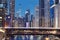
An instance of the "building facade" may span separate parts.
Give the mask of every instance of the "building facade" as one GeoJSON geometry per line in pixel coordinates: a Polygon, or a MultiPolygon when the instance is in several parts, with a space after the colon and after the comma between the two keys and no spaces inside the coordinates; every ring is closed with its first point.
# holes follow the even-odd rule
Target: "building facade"
{"type": "Polygon", "coordinates": [[[55,16],[54,14],[55,23],[54,27],[58,28],[59,26],[60,28],[60,4],[58,4],[54,7],[55,11],[54,9],[55,16]]]}
{"type": "Polygon", "coordinates": [[[25,27],[25,23],[24,19],[20,17],[19,19],[18,17],[18,27],[25,27]]]}
{"type": "Polygon", "coordinates": [[[5,27],[10,27],[11,21],[10,23],[11,17],[10,15],[6,15],[5,18],[6,19],[5,22],[5,27]]]}
{"type": "MultiPolygon", "coordinates": [[[[52,26],[56,28],[59,27],[59,8],[60,0],[53,0],[53,3],[51,6],[51,9],[54,9],[52,10],[51,11],[51,12],[53,16],[50,18],[52,18],[51,23],[51,25],[54,25],[52,26]]],[[[52,1],[52,0],[51,0],[51,1],[52,1]]]]}
{"type": "Polygon", "coordinates": [[[39,0],[39,26],[42,27],[49,27],[50,25],[50,15],[49,10],[50,12],[49,7],[49,0],[39,0]]]}
{"type": "Polygon", "coordinates": [[[24,20],[26,19],[19,17],[17,20],[16,16],[14,22],[14,27],[25,27],[25,21],[24,20]]]}
{"type": "Polygon", "coordinates": [[[35,24],[34,22],[35,26],[35,27],[39,27],[39,6],[36,6],[35,9],[35,24]]]}
{"type": "Polygon", "coordinates": [[[30,27],[31,26],[30,23],[30,10],[28,8],[25,13],[25,18],[26,24],[25,22],[26,26],[26,27],[30,27]]]}
{"type": "Polygon", "coordinates": [[[5,14],[7,11],[7,0],[0,0],[0,27],[4,27],[5,25],[5,14]]]}
{"type": "MultiPolygon", "coordinates": [[[[50,23],[50,27],[54,27],[54,7],[52,8],[50,8],[50,23]]],[[[54,1],[52,0],[50,0],[50,7],[54,4],[54,1]]]]}
{"type": "Polygon", "coordinates": [[[11,14],[11,27],[14,27],[14,19],[15,7],[15,0],[9,0],[9,14],[11,14]]]}
{"type": "Polygon", "coordinates": [[[34,16],[32,14],[31,17],[31,22],[30,20],[31,27],[35,27],[33,26],[34,22],[33,24],[34,20],[34,16]]]}

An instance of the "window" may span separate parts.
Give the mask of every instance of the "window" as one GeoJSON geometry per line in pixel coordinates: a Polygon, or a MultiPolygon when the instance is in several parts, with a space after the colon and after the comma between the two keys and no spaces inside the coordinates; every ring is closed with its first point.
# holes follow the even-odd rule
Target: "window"
{"type": "Polygon", "coordinates": [[[0,8],[4,7],[3,6],[3,4],[0,4],[0,8]]]}
{"type": "Polygon", "coordinates": [[[55,4],[58,4],[59,2],[59,0],[55,0],[55,4]]]}

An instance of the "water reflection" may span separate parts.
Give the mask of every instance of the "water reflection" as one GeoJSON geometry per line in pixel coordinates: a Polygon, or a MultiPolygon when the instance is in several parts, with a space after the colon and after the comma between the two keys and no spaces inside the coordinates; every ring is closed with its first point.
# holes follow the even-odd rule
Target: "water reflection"
{"type": "Polygon", "coordinates": [[[10,37],[12,38],[9,40],[13,40],[12,39],[15,40],[59,40],[60,38],[56,36],[52,35],[14,35],[14,37],[10,37]],[[13,38],[14,38],[15,39],[13,39],[13,38]]]}
{"type": "Polygon", "coordinates": [[[41,40],[42,36],[43,35],[15,35],[14,38],[14,40],[41,40]]]}

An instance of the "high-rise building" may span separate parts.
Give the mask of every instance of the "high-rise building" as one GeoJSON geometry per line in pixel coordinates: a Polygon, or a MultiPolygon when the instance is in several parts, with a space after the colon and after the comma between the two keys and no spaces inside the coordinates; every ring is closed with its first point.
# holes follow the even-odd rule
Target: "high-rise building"
{"type": "Polygon", "coordinates": [[[36,6],[35,9],[35,27],[39,27],[39,6],[36,6]]]}
{"type": "Polygon", "coordinates": [[[26,10],[25,14],[26,26],[26,27],[30,27],[31,26],[30,23],[30,10],[28,10],[30,9],[26,10]]]}
{"type": "Polygon", "coordinates": [[[39,0],[39,18],[40,16],[39,21],[39,26],[45,26],[44,14],[44,0],[39,0]]]}
{"type": "Polygon", "coordinates": [[[59,19],[60,21],[59,16],[59,11],[60,5],[59,7],[60,3],[60,0],[53,0],[54,2],[54,3],[51,8],[54,8],[54,23],[53,24],[55,28],[60,27],[59,22],[60,24],[59,19]]]}
{"type": "Polygon", "coordinates": [[[15,26],[14,25],[14,19],[15,7],[15,0],[10,0],[9,5],[9,12],[11,15],[11,27],[15,26]]]}
{"type": "Polygon", "coordinates": [[[44,26],[49,27],[50,25],[50,20],[49,7],[49,0],[39,0],[39,26],[42,27],[46,27],[44,26]]]}
{"type": "Polygon", "coordinates": [[[31,22],[30,20],[31,27],[33,27],[33,23],[34,19],[33,15],[31,15],[31,22]]]}
{"type": "Polygon", "coordinates": [[[60,28],[60,4],[57,4],[54,8],[54,13],[55,13],[54,17],[55,21],[54,27],[58,28],[59,26],[60,28]]]}
{"type": "Polygon", "coordinates": [[[0,0],[0,27],[4,27],[5,25],[5,14],[7,11],[7,0],[0,0]]]}
{"type": "Polygon", "coordinates": [[[30,10],[28,10],[30,9],[26,10],[25,14],[26,20],[26,22],[29,22],[30,20],[30,10]]]}
{"type": "Polygon", "coordinates": [[[32,22],[32,27],[36,27],[35,26],[36,21],[35,23],[35,17],[33,17],[32,22]]]}
{"type": "MultiPolygon", "coordinates": [[[[50,27],[54,27],[54,7],[52,8],[50,8],[50,23],[50,27]]],[[[54,4],[54,1],[52,0],[50,0],[50,7],[54,4]]]]}

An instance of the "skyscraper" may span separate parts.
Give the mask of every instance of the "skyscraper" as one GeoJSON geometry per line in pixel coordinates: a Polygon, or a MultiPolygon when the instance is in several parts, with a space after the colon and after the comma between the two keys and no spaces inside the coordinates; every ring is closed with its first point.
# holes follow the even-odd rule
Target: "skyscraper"
{"type": "Polygon", "coordinates": [[[25,14],[26,26],[26,27],[30,27],[30,10],[28,10],[30,9],[26,10],[25,14]]]}
{"type": "Polygon", "coordinates": [[[39,26],[45,26],[44,15],[44,0],[39,0],[39,18],[40,16],[39,21],[39,26]]]}
{"type": "Polygon", "coordinates": [[[31,15],[31,22],[30,20],[31,27],[33,27],[33,23],[34,19],[33,15],[31,15]]]}
{"type": "Polygon", "coordinates": [[[54,14],[55,23],[54,27],[56,28],[60,27],[60,4],[58,4],[54,7],[54,11],[55,15],[54,14]]]}
{"type": "Polygon", "coordinates": [[[36,6],[35,9],[35,27],[39,27],[39,6],[36,6]]]}
{"type": "Polygon", "coordinates": [[[7,0],[0,0],[0,27],[4,27],[5,25],[5,14],[7,11],[7,0]]]}
{"type": "MultiPolygon", "coordinates": [[[[50,23],[50,27],[54,27],[54,7],[52,8],[50,8],[50,23]]],[[[52,0],[50,0],[50,7],[54,4],[54,1],[52,0]]]]}
{"type": "Polygon", "coordinates": [[[54,3],[51,8],[54,8],[54,26],[55,28],[59,27],[59,22],[60,24],[59,19],[60,21],[59,16],[59,11],[60,5],[59,7],[60,3],[60,0],[53,0],[54,2],[54,3]]]}
{"type": "Polygon", "coordinates": [[[11,15],[11,27],[14,26],[14,19],[15,7],[15,0],[10,0],[9,5],[9,12],[11,15]]]}
{"type": "Polygon", "coordinates": [[[39,26],[41,27],[45,27],[46,25],[46,27],[50,26],[50,20],[49,9],[49,0],[39,0],[39,26]]]}

